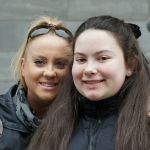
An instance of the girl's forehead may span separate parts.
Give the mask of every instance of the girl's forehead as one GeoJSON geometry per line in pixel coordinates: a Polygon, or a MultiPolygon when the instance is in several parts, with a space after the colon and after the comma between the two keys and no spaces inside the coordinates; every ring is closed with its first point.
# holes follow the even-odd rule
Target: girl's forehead
{"type": "Polygon", "coordinates": [[[88,29],[84,31],[77,37],[77,38],[76,42],[80,40],[80,41],[84,42],[85,40],[89,40],[89,43],[94,37],[94,40],[98,41],[96,40],[102,40],[106,38],[109,39],[113,40],[112,39],[116,41],[116,39],[114,35],[109,31],[98,29],[88,29]]]}
{"type": "Polygon", "coordinates": [[[110,32],[104,30],[100,30],[90,29],[92,30],[87,30],[80,35],[77,40],[75,46],[74,53],[81,53],[93,55],[93,53],[95,57],[95,54],[100,54],[105,53],[113,55],[120,54],[118,55],[123,55],[122,49],[119,45],[116,39],[110,32]]]}
{"type": "Polygon", "coordinates": [[[75,46],[79,44],[82,45],[87,46],[85,45],[91,46],[93,43],[93,47],[95,45],[108,45],[110,43],[112,44],[113,43],[117,45],[118,45],[118,43],[116,39],[113,34],[108,31],[102,30],[93,29],[89,29],[83,32],[83,33],[79,35],[76,41],[75,46]]]}

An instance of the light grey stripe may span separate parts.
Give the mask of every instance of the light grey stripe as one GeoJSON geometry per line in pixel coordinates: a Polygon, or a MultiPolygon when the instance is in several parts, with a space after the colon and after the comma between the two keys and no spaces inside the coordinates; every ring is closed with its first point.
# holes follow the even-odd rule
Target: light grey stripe
{"type": "Polygon", "coordinates": [[[0,139],[2,137],[3,131],[3,124],[1,118],[0,120],[0,139]]]}

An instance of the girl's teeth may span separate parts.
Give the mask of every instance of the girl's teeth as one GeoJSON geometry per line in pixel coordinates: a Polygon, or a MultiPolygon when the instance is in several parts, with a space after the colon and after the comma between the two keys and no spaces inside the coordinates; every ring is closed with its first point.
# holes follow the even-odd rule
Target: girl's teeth
{"type": "Polygon", "coordinates": [[[86,81],[87,84],[92,84],[99,83],[101,81],[86,81]]]}

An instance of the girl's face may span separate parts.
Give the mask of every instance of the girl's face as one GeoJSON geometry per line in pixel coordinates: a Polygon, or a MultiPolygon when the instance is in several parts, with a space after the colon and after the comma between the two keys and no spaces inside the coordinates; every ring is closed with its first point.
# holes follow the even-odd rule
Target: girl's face
{"type": "Polygon", "coordinates": [[[84,31],[77,39],[75,44],[74,55],[74,61],[72,71],[73,79],[76,87],[79,92],[85,97],[91,100],[96,101],[104,99],[110,97],[114,95],[119,91],[123,84],[125,80],[126,76],[128,76],[128,71],[126,67],[122,50],[118,44],[116,40],[113,35],[109,32],[102,30],[89,29],[89,30],[84,31]]]}
{"type": "Polygon", "coordinates": [[[49,104],[56,96],[63,80],[68,70],[69,58],[71,57],[69,57],[71,53],[71,47],[65,39],[54,34],[44,34],[46,35],[39,36],[29,42],[27,49],[27,53],[25,57],[26,58],[23,58],[21,63],[22,69],[22,76],[24,77],[26,85],[27,85],[27,98],[31,106],[41,105],[45,104],[49,104]]]}

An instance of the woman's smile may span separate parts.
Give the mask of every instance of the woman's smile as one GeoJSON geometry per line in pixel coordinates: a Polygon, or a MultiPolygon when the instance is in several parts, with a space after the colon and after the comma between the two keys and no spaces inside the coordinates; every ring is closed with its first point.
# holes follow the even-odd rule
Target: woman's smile
{"type": "Polygon", "coordinates": [[[44,82],[40,82],[40,85],[42,85],[42,89],[43,88],[47,90],[52,90],[56,88],[57,88],[58,83],[48,82],[50,83],[44,82]]]}

